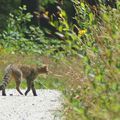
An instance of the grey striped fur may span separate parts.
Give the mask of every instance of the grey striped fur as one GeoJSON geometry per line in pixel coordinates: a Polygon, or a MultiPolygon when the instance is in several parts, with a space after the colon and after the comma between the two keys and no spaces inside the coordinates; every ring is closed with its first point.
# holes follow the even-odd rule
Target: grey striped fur
{"type": "Polygon", "coordinates": [[[12,65],[11,64],[7,66],[5,70],[5,75],[4,75],[2,84],[0,86],[0,90],[6,89],[5,88],[7,85],[9,83],[12,70],[11,67],[12,65]]]}

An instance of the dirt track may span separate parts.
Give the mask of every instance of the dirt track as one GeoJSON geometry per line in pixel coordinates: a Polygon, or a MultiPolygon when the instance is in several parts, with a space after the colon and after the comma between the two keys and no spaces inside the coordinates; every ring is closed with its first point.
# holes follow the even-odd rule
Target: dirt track
{"type": "MultiPolygon", "coordinates": [[[[7,96],[1,96],[1,90],[0,93],[0,120],[62,120],[61,116],[62,114],[63,102],[62,95],[59,91],[51,90],[37,90],[37,92],[38,96],[33,97],[32,93],[29,93],[28,96],[21,96],[17,91],[13,89],[6,90],[7,96]],[[10,96],[11,95],[13,96],[10,96]]],[[[23,90],[22,90],[23,92],[25,91],[23,90]]]]}

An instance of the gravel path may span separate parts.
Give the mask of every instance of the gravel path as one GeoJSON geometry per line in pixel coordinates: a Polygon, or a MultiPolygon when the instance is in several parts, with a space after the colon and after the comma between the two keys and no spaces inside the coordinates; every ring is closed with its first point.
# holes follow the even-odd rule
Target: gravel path
{"type": "MultiPolygon", "coordinates": [[[[63,102],[63,98],[61,92],[54,90],[37,90],[37,92],[38,96],[33,97],[32,93],[29,93],[28,96],[21,96],[17,91],[13,89],[8,89],[10,90],[6,90],[7,96],[1,96],[1,90],[0,93],[0,120],[62,120],[61,116],[62,114],[63,102]],[[14,96],[9,96],[12,95],[14,96]]],[[[25,91],[23,90],[22,90],[23,92],[25,91]]]]}

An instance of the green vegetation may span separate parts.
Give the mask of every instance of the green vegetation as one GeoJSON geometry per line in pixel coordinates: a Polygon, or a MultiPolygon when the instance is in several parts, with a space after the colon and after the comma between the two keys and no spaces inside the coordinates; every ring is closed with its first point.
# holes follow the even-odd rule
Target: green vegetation
{"type": "MultiPolygon", "coordinates": [[[[109,7],[106,7],[101,5],[99,9],[99,15],[96,16],[91,10],[89,6],[83,2],[79,3],[79,0],[75,0],[74,5],[77,13],[75,17],[80,27],[77,35],[74,31],[75,24],[69,24],[67,20],[67,15],[63,9],[60,13],[62,20],[55,21],[51,19],[50,23],[58,29],[65,36],[65,40],[61,40],[52,38],[48,38],[44,35],[42,30],[38,27],[28,24],[33,16],[29,13],[25,14],[24,15],[22,11],[26,9],[25,7],[21,7],[12,13],[10,13],[6,28],[0,35],[0,78],[2,78],[4,68],[7,64],[17,62],[17,63],[36,64],[49,64],[50,74],[47,76],[40,76],[36,82],[36,87],[46,89],[57,89],[62,91],[65,96],[66,105],[63,113],[66,117],[67,120],[118,120],[120,117],[119,113],[120,111],[120,47],[120,2],[117,3],[117,9],[113,9],[109,7]]],[[[10,83],[9,87],[14,89],[14,83],[10,83]]],[[[25,88],[25,84],[23,83],[22,87],[25,88]]]]}

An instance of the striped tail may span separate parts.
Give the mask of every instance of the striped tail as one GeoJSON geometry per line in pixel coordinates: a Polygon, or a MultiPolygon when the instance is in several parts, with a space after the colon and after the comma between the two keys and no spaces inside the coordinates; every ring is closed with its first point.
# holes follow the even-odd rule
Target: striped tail
{"type": "Polygon", "coordinates": [[[5,89],[8,84],[9,83],[12,70],[11,66],[13,66],[11,64],[7,66],[5,70],[5,75],[4,75],[2,84],[0,86],[0,90],[1,90],[5,89]]]}

